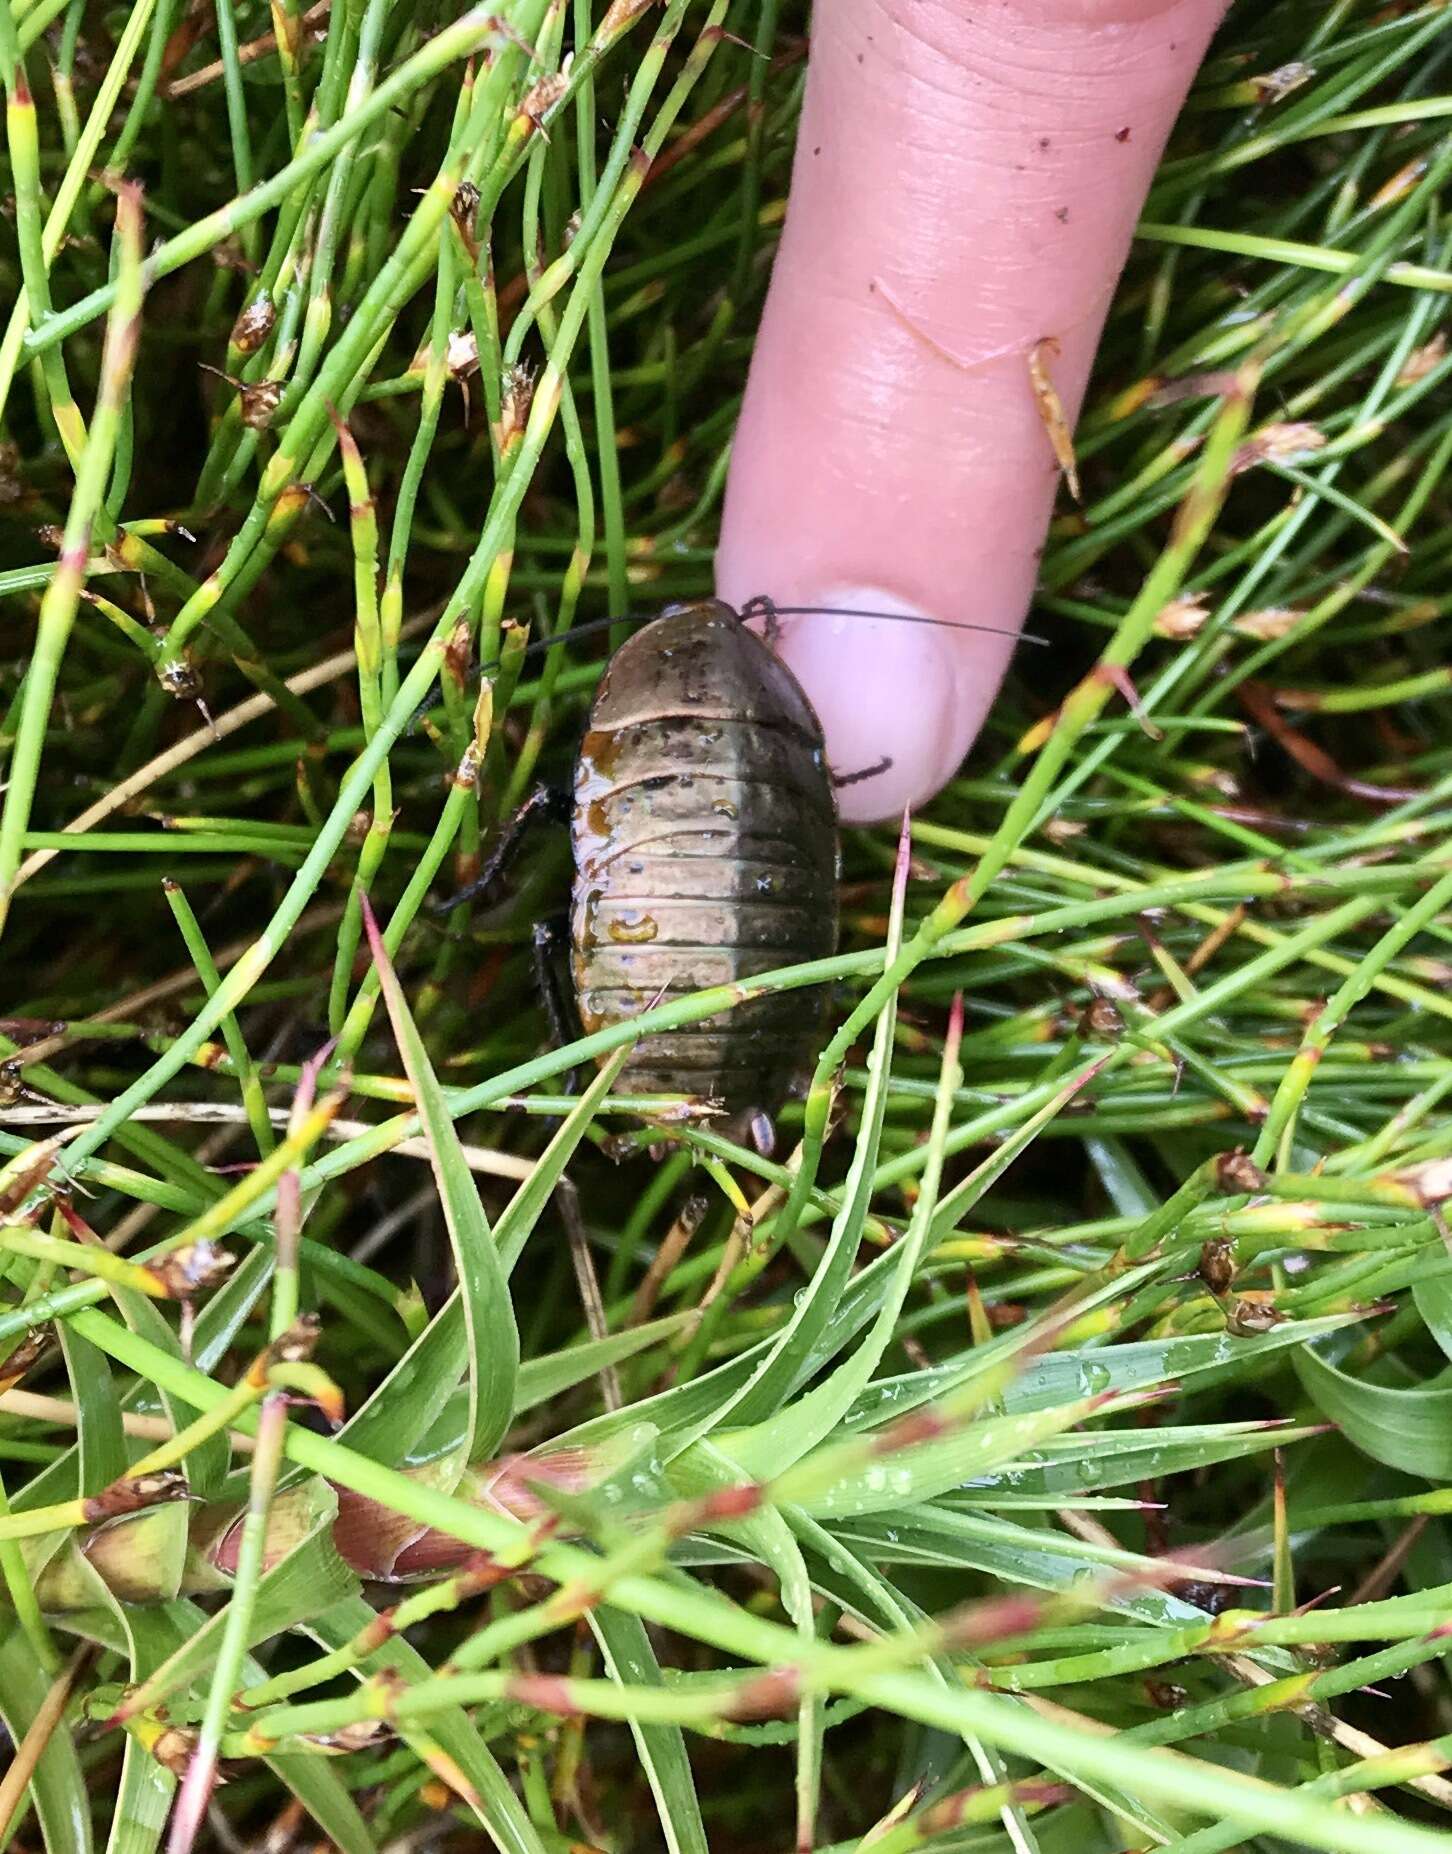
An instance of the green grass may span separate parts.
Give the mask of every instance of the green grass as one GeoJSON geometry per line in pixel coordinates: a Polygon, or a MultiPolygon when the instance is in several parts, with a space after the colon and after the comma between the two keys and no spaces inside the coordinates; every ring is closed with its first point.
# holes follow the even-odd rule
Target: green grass
{"type": "MultiPolygon", "coordinates": [[[[580,1097],[560,1092],[569,1065],[623,1048],[623,1030],[551,1051],[530,981],[529,927],[566,880],[559,843],[522,858],[509,899],[442,924],[424,903],[461,882],[535,776],[566,767],[602,656],[592,644],[526,660],[525,636],[706,591],[725,459],[783,201],[801,78],[799,8],[529,0],[452,18],[402,0],[182,6],[17,0],[0,25],[7,122],[0,385],[0,912],[0,1354],[0,1716],[21,1753],[0,1780],[0,1843],[17,1848],[414,1847],[657,1849],[1132,1850],[1449,1848],[1452,1381],[1452,921],[1447,341],[1452,12],[1306,0],[1234,9],[1168,152],[1113,311],[1077,446],[1086,504],[1054,526],[1035,621],[1054,641],[1008,685],[964,773],[916,822],[903,884],[888,832],[848,834],[841,951],[764,983],[832,985],[831,1038],[775,1163],[690,1120],[642,1130],[604,1067],[580,1097]],[[1299,62],[1312,74],[1269,104],[1250,79],[1299,62]]],[[[719,1009],[706,994],[655,1008],[661,1024],[719,1009]]]]}

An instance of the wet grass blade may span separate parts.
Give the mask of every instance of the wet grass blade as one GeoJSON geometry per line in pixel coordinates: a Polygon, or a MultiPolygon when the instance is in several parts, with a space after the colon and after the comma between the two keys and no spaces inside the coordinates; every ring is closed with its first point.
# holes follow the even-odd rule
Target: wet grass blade
{"type": "Polygon", "coordinates": [[[485,1459],[495,1451],[512,1419],[520,1343],[504,1268],[442,1091],[365,898],[363,905],[365,926],[394,1034],[414,1094],[457,1270],[466,1339],[470,1405],[462,1460],[485,1459]]]}

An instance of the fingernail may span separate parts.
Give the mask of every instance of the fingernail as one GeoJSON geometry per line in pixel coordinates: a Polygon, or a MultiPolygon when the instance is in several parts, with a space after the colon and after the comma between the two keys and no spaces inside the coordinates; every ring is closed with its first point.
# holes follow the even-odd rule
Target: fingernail
{"type": "Polygon", "coordinates": [[[801,682],[822,723],[832,773],[849,779],[887,759],[885,769],[838,789],[839,814],[845,823],[864,823],[896,818],[904,808],[924,804],[953,773],[965,748],[964,707],[959,694],[960,642],[932,615],[880,588],[831,585],[793,602],[831,607],[846,615],[809,615],[784,619],[778,650],[801,682]],[[863,611],[902,615],[874,618],[854,615],[863,611]]]}

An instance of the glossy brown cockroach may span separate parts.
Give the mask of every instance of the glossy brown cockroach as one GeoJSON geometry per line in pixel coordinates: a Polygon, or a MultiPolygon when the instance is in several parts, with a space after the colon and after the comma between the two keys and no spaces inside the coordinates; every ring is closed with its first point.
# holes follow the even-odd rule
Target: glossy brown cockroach
{"type": "MultiPolygon", "coordinates": [[[[595,694],[569,794],[541,788],[522,806],[476,881],[441,905],[450,908],[493,885],[531,817],[553,814],[570,823],[574,868],[570,915],[570,964],[576,1008],[587,1033],[627,1020],[658,1001],[829,956],[836,949],[838,841],[834,786],[848,782],[828,769],[821,724],[793,674],[744,620],[764,617],[769,638],[777,617],[791,613],[758,599],[739,612],[719,600],[670,606],[615,650],[595,694]]],[[[730,1116],[729,1129],[770,1152],[773,1114],[816,1058],[825,999],[817,988],[758,996],[701,1022],[642,1037],[632,1049],[615,1086],[628,1094],[678,1094],[709,1100],[730,1116]]]]}
{"type": "MultiPolygon", "coordinates": [[[[726,605],[714,601],[671,608],[617,650],[599,686],[576,764],[571,825],[575,873],[571,911],[571,964],[577,1008],[588,1032],[628,1018],[655,998],[748,979],[772,968],[828,957],[836,948],[837,812],[820,723],[791,671],[726,605]]],[[[709,1096],[769,1150],[771,1117],[816,1053],[823,994],[792,991],[760,996],[703,1022],[640,1039],[622,1071],[621,1084],[629,1092],[679,1092],[709,1096]]]]}

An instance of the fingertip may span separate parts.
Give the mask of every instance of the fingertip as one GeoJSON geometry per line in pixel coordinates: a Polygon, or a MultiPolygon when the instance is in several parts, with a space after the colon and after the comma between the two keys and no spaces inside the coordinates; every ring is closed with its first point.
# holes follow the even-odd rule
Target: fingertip
{"type": "Polygon", "coordinates": [[[801,683],[822,724],[842,822],[857,824],[891,821],[929,801],[953,775],[982,723],[1012,648],[1012,637],[975,633],[877,588],[832,586],[800,602],[831,607],[846,615],[813,615],[784,619],[777,649],[801,683]],[[856,616],[869,611],[903,614],[901,619],[856,616]]]}
{"type": "MultiPolygon", "coordinates": [[[[997,0],[981,6],[882,0],[874,7],[818,6],[788,213],[730,460],[717,562],[717,590],[728,602],[767,593],[783,605],[814,602],[880,607],[885,583],[945,621],[1017,624],[1030,604],[1062,463],[1034,363],[1050,337],[1046,372],[1064,422],[1073,425],[1105,314],[1155,163],[1224,0],[997,0]],[[829,596],[845,583],[865,594],[829,596]]],[[[1008,640],[895,626],[889,632],[813,618],[793,625],[783,651],[821,715],[834,770],[849,777],[891,757],[892,767],[839,791],[844,821],[892,821],[903,804],[921,805],[952,777],[987,712],[1012,647],[1008,640]]]]}

